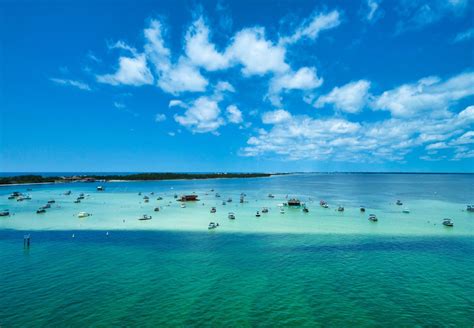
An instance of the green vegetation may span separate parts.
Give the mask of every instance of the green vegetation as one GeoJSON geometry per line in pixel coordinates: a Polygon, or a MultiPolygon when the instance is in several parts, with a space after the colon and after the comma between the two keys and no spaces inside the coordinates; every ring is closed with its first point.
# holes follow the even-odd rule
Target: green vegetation
{"type": "Polygon", "coordinates": [[[102,180],[106,181],[115,180],[144,181],[151,180],[165,180],[188,179],[204,179],[227,178],[245,178],[268,177],[272,174],[264,173],[138,173],[136,174],[126,174],[122,175],[118,174],[112,175],[88,175],[60,177],[61,176],[51,177],[46,177],[39,175],[25,175],[0,178],[0,184],[17,184],[40,183],[60,183],[80,181],[89,182],[96,180],[102,180]]]}

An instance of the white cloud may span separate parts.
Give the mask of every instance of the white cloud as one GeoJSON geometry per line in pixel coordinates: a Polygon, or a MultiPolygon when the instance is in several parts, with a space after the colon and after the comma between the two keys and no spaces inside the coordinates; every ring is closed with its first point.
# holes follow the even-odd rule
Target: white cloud
{"type": "Polygon", "coordinates": [[[455,76],[445,81],[443,81],[437,77],[430,77],[422,79],[413,84],[404,84],[394,89],[383,92],[382,95],[375,98],[371,105],[374,110],[389,110],[393,116],[400,117],[407,117],[421,115],[429,111],[431,115],[445,115],[448,107],[463,98],[474,95],[474,72],[467,72],[455,76]]]}
{"type": "Polygon", "coordinates": [[[173,107],[180,107],[185,108],[187,107],[185,103],[183,101],[175,99],[176,100],[170,100],[168,107],[170,108],[173,107]]]}
{"type": "Polygon", "coordinates": [[[242,112],[238,109],[238,107],[234,105],[231,105],[226,108],[227,119],[230,123],[239,124],[243,122],[242,112]]]}
{"type": "Polygon", "coordinates": [[[312,40],[316,39],[321,31],[334,28],[340,25],[340,15],[338,11],[335,10],[328,13],[316,13],[309,19],[303,22],[292,35],[288,37],[284,37],[279,40],[282,45],[295,43],[304,38],[308,38],[312,40]]]}
{"type": "Polygon", "coordinates": [[[375,0],[367,0],[368,12],[366,18],[368,21],[372,21],[376,19],[376,13],[379,7],[379,1],[375,0]]]}
{"type": "Polygon", "coordinates": [[[202,67],[209,71],[213,71],[226,68],[230,65],[227,56],[218,52],[214,44],[209,41],[209,36],[210,32],[201,16],[198,20],[196,20],[187,32],[185,38],[185,52],[192,64],[202,67]]]}
{"type": "Polygon", "coordinates": [[[352,113],[360,112],[367,103],[369,95],[368,91],[370,87],[370,82],[365,80],[358,80],[360,81],[351,82],[341,87],[336,87],[329,93],[318,98],[314,105],[317,109],[323,107],[327,104],[332,104],[337,109],[345,112],[352,113]]]}
{"type": "Polygon", "coordinates": [[[114,74],[97,75],[96,77],[98,82],[113,85],[121,85],[119,84],[137,86],[152,84],[154,79],[148,67],[147,66],[146,59],[144,54],[140,54],[135,57],[119,57],[119,67],[114,74]]]}
{"type": "Polygon", "coordinates": [[[155,116],[155,122],[162,122],[166,120],[166,115],[161,113],[157,113],[155,116]]]}
{"type": "Polygon", "coordinates": [[[285,121],[291,119],[292,115],[289,112],[282,109],[278,109],[280,110],[271,111],[263,113],[262,118],[262,122],[265,124],[277,124],[285,121]]]}
{"type": "Polygon", "coordinates": [[[274,44],[265,38],[265,30],[262,28],[248,28],[240,31],[234,36],[232,44],[226,49],[226,55],[232,62],[243,65],[242,71],[244,75],[248,76],[253,75],[263,75],[269,72],[279,73],[287,71],[289,67],[285,60],[285,48],[274,44]]]}
{"type": "Polygon", "coordinates": [[[114,107],[119,108],[117,109],[122,109],[126,108],[126,105],[124,103],[120,102],[114,102],[114,107]]]}
{"type": "Polygon", "coordinates": [[[51,81],[58,84],[63,85],[76,87],[76,88],[87,91],[91,91],[92,90],[88,84],[77,80],[66,79],[56,78],[50,78],[51,81]]]}
{"type": "Polygon", "coordinates": [[[458,34],[457,35],[454,40],[454,42],[459,42],[469,40],[473,38],[474,38],[474,28],[471,28],[467,30],[458,34]]]}
{"type": "Polygon", "coordinates": [[[194,133],[199,133],[214,132],[221,126],[225,124],[224,119],[220,115],[221,111],[216,100],[210,98],[205,96],[202,96],[195,100],[185,112],[184,115],[174,115],[175,121],[187,128],[194,133]]]}

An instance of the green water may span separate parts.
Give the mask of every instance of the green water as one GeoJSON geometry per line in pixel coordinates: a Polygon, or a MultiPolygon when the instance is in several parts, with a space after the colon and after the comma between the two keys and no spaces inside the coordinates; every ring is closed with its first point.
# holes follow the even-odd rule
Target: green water
{"type": "Polygon", "coordinates": [[[22,244],[22,231],[0,231],[0,327],[124,326],[175,327],[205,326],[216,327],[276,327],[280,326],[331,327],[365,326],[428,327],[472,327],[474,320],[474,237],[431,237],[340,235],[231,234],[183,232],[136,232],[116,231],[107,235],[102,231],[74,231],[75,239],[70,232],[34,232],[31,248],[25,251],[22,244]]]}

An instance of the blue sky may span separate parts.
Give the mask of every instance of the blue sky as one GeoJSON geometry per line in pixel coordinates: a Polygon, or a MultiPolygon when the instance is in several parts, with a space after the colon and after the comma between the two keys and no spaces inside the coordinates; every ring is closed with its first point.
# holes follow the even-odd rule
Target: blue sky
{"type": "Polygon", "coordinates": [[[177,1],[50,1],[1,1],[0,8],[0,171],[384,171],[433,171],[474,172],[474,3],[466,0],[399,1],[377,0],[331,1],[177,1]]]}

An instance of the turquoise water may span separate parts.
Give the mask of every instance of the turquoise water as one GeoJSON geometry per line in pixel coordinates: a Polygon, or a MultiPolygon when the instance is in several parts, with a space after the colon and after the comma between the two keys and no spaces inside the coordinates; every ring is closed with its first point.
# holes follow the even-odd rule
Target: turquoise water
{"type": "Polygon", "coordinates": [[[0,219],[0,327],[77,326],[159,326],[176,327],[203,326],[222,327],[276,326],[337,327],[358,326],[435,327],[472,327],[474,322],[474,214],[464,211],[465,205],[473,202],[474,177],[469,175],[300,175],[264,179],[107,183],[105,193],[95,192],[95,184],[49,185],[31,186],[31,201],[18,202],[7,200],[6,196],[13,190],[25,191],[25,186],[0,188],[0,207],[10,209],[12,216],[0,219]],[[287,209],[285,214],[279,214],[278,204],[284,201],[287,194],[298,197],[307,203],[310,213],[287,209]],[[181,209],[172,194],[194,191],[201,197],[199,203],[181,209]],[[51,197],[57,201],[45,215],[36,215],[33,211],[51,197]],[[455,221],[454,228],[446,228],[438,223],[447,215],[455,221]],[[80,205],[71,202],[80,191],[90,195],[80,205]],[[257,219],[253,214],[264,205],[270,208],[268,215],[257,219]],[[23,235],[31,232],[32,242],[30,249],[23,249],[23,235]],[[156,192],[148,205],[136,194],[156,192]],[[206,229],[210,220],[220,222],[221,227],[210,232],[206,229]],[[79,211],[90,211],[93,215],[85,220],[74,216],[79,211]],[[400,207],[393,203],[400,198],[411,214],[403,214],[400,207]],[[374,225],[367,220],[367,214],[375,212],[380,219],[374,225]],[[136,217],[146,213],[153,215],[152,221],[139,222],[136,217]],[[326,199],[332,208],[325,210],[319,206],[319,199],[326,199]],[[225,218],[230,208],[238,218],[231,222],[225,218]],[[240,192],[247,193],[247,203],[238,204],[240,192]],[[347,208],[343,214],[334,210],[339,203],[347,208]],[[369,210],[362,215],[357,209],[363,203],[369,210]],[[221,205],[222,199],[233,198],[233,203],[221,205]],[[217,214],[209,214],[209,207],[216,205],[217,214]],[[223,195],[217,200],[210,188],[223,195]],[[72,190],[72,196],[63,196],[64,190],[72,190]],[[163,206],[159,213],[152,212],[155,206],[163,206]],[[268,199],[267,193],[275,194],[275,199],[268,199]]]}

